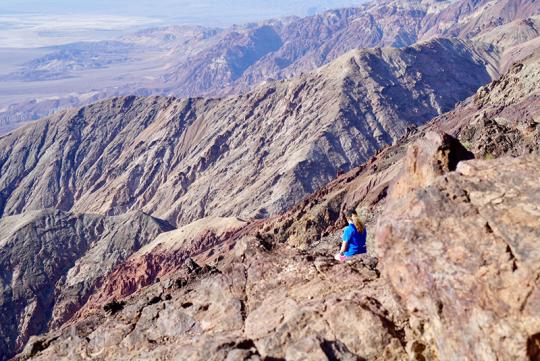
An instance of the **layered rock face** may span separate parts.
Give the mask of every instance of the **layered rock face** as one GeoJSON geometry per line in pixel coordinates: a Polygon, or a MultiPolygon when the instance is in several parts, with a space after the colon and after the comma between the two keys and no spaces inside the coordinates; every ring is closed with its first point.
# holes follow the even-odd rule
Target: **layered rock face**
{"type": "Polygon", "coordinates": [[[537,1],[519,0],[508,0],[492,1],[488,0],[470,1],[467,0],[463,1],[455,1],[441,11],[430,14],[424,19],[421,34],[422,39],[436,36],[455,37],[471,37],[480,35],[502,25],[517,19],[522,19],[534,15],[538,15],[540,11],[540,6],[537,1]]]}
{"type": "Polygon", "coordinates": [[[5,215],[50,207],[64,210],[119,214],[135,208],[179,225],[210,215],[221,216],[262,217],[284,211],[296,202],[334,178],[338,170],[347,170],[365,161],[381,147],[403,136],[410,127],[418,125],[466,98],[491,78],[479,55],[486,50],[458,40],[437,40],[401,50],[394,49],[354,51],[315,72],[294,80],[262,87],[247,95],[219,100],[163,98],[118,98],[59,114],[0,138],[0,213],[5,215]]]}
{"type": "Polygon", "coordinates": [[[92,296],[81,313],[87,313],[88,309],[99,308],[105,303],[128,296],[139,289],[154,283],[161,277],[182,268],[191,257],[207,252],[211,254],[215,253],[214,248],[244,229],[248,222],[235,218],[227,218],[210,217],[204,218],[172,231],[163,233],[133,254],[108,275],[102,286],[92,296]]]}

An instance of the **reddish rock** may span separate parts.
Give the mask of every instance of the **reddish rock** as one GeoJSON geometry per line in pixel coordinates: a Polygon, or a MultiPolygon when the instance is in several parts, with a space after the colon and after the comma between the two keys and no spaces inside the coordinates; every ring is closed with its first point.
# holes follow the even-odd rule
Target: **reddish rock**
{"type": "MultiPolygon", "coordinates": [[[[456,171],[435,178],[418,187],[413,183],[409,192],[388,200],[389,206],[379,219],[377,234],[377,243],[381,249],[384,271],[409,312],[411,327],[421,338],[425,348],[442,360],[529,360],[540,328],[539,248],[540,234],[540,189],[536,180],[540,177],[540,159],[537,155],[514,159],[502,158],[491,161],[469,161],[458,164],[456,171]]],[[[406,171],[399,181],[406,184],[408,179],[406,171]]]]}

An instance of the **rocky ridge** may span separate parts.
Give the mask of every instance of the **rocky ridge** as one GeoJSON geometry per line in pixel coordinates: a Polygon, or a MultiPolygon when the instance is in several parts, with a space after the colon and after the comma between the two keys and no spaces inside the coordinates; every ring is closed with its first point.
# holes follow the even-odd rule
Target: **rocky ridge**
{"type": "Polygon", "coordinates": [[[505,155],[518,156],[530,153],[537,152],[540,148],[540,130],[539,125],[540,94],[537,84],[537,80],[540,75],[540,54],[537,52],[526,59],[513,65],[508,72],[494,82],[480,88],[476,95],[469,101],[459,106],[454,110],[437,118],[434,122],[441,124],[441,129],[457,137],[472,151],[480,158],[495,158],[505,155]]]}
{"type": "Polygon", "coordinates": [[[283,211],[333,178],[338,171],[345,171],[365,161],[379,149],[406,134],[408,130],[447,110],[474,93],[479,86],[489,81],[492,68],[481,59],[487,49],[459,40],[435,40],[403,49],[356,50],[330,64],[301,78],[260,87],[247,95],[216,100],[155,97],[141,98],[135,97],[117,98],[78,109],[66,111],[0,138],[0,214],[9,215],[31,210],[52,207],[66,211],[120,214],[130,210],[141,210],[179,226],[206,216],[263,217],[283,211]]]}

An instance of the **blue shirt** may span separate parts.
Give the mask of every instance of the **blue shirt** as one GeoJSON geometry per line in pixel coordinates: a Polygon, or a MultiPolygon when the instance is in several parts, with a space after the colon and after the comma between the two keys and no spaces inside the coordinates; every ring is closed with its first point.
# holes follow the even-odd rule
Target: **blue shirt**
{"type": "Polygon", "coordinates": [[[365,226],[362,233],[359,233],[354,225],[355,224],[350,224],[344,228],[342,239],[343,241],[348,243],[348,248],[344,255],[347,256],[352,256],[358,254],[367,253],[366,246],[366,237],[367,235],[365,226]]]}

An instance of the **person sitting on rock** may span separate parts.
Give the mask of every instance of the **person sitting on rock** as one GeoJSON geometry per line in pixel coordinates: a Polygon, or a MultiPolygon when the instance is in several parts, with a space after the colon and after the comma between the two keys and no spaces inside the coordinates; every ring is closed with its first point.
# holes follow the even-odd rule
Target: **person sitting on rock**
{"type": "Polygon", "coordinates": [[[366,229],[355,210],[349,210],[346,214],[348,225],[343,231],[341,248],[339,253],[335,255],[335,259],[341,262],[354,255],[366,253],[366,238],[367,234],[366,229]]]}

